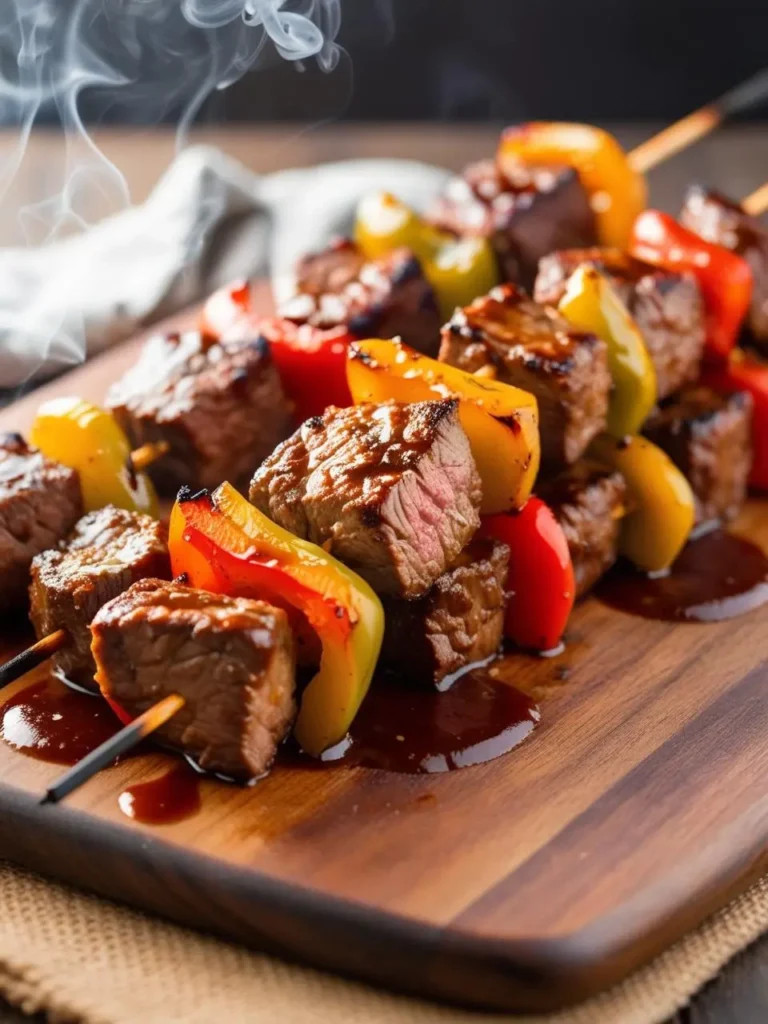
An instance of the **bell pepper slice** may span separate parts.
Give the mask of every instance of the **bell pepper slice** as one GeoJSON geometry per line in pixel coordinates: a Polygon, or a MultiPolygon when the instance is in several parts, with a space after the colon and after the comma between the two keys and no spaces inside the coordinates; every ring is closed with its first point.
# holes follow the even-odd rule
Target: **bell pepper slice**
{"type": "Polygon", "coordinates": [[[389,192],[378,192],[363,198],[358,207],[354,233],[355,240],[368,259],[377,259],[400,247],[407,247],[418,257],[427,278],[434,289],[443,318],[448,319],[457,307],[463,307],[499,283],[498,265],[491,245],[485,238],[458,238],[431,225],[389,192]]]}
{"type": "Polygon", "coordinates": [[[253,309],[251,290],[247,281],[240,279],[212,293],[204,304],[198,325],[201,332],[221,339],[234,340],[252,338],[258,331],[259,318],[253,309]]]}
{"type": "Polygon", "coordinates": [[[629,512],[623,519],[619,541],[619,551],[640,569],[650,573],[659,573],[670,567],[686,543],[695,522],[695,499],[687,479],[664,452],[644,437],[636,436],[618,440],[602,434],[590,445],[590,453],[600,461],[618,470],[626,480],[629,496],[629,512]]]}
{"type": "Polygon", "coordinates": [[[347,372],[349,386],[355,403],[388,401],[413,402],[450,397],[458,397],[460,420],[467,434],[483,485],[482,513],[491,514],[521,507],[529,497],[537,475],[540,458],[537,400],[530,393],[489,378],[481,378],[423,355],[397,342],[382,340],[366,340],[350,345],[347,372]]]}
{"type": "Polygon", "coordinates": [[[653,265],[675,271],[690,271],[697,277],[705,306],[706,322],[705,354],[711,359],[720,360],[726,358],[735,345],[742,325],[750,307],[753,283],[752,274],[748,263],[740,256],[719,245],[705,241],[693,232],[681,225],[671,215],[655,210],[646,210],[635,220],[628,251],[635,257],[653,265]]]}
{"type": "Polygon", "coordinates": [[[640,331],[623,303],[605,276],[593,266],[586,264],[579,267],[567,281],[565,293],[559,304],[560,313],[576,327],[591,332],[604,340],[607,345],[609,368],[613,382],[608,414],[607,430],[616,438],[638,433],[656,403],[657,393],[655,369],[640,331]]]}
{"type": "Polygon", "coordinates": [[[30,432],[30,439],[46,456],[78,472],[85,512],[94,511],[111,504],[121,508],[157,517],[159,506],[154,488],[147,474],[134,471],[130,463],[131,447],[125,434],[111,414],[87,401],[76,397],[59,397],[44,403],[39,409],[30,432]]]}
{"type": "Polygon", "coordinates": [[[701,379],[703,383],[720,392],[745,391],[751,395],[753,402],[752,425],[752,439],[753,459],[749,479],[750,486],[760,490],[768,491],[768,363],[752,353],[741,349],[734,349],[727,364],[721,366],[705,367],[701,379]]]}
{"type": "Polygon", "coordinates": [[[171,560],[174,574],[185,574],[190,585],[232,595],[264,599],[299,610],[319,637],[322,647],[319,669],[303,692],[294,732],[303,750],[314,756],[343,739],[369,687],[382,642],[384,618],[381,602],[365,581],[318,546],[299,539],[269,520],[226,482],[212,494],[181,495],[173,510],[170,537],[171,560]]]}
{"type": "Polygon", "coordinates": [[[573,564],[565,535],[552,510],[538,497],[532,496],[518,512],[482,517],[479,535],[506,543],[510,548],[510,566],[507,584],[508,598],[505,619],[505,636],[521,647],[540,652],[552,651],[559,645],[574,604],[576,591],[573,564]]]}
{"type": "Polygon", "coordinates": [[[345,407],[352,404],[346,373],[347,349],[354,339],[344,326],[323,330],[307,324],[298,325],[282,318],[272,318],[261,321],[258,333],[267,340],[285,392],[294,404],[295,418],[301,422],[324,411],[329,406],[345,407]]]}
{"type": "Polygon", "coordinates": [[[643,176],[634,170],[622,148],[611,134],[599,128],[585,124],[561,122],[529,122],[507,128],[502,135],[497,157],[501,169],[513,176],[517,164],[563,164],[574,168],[589,199],[595,215],[600,245],[626,248],[634,220],[647,204],[647,188],[643,176]]]}

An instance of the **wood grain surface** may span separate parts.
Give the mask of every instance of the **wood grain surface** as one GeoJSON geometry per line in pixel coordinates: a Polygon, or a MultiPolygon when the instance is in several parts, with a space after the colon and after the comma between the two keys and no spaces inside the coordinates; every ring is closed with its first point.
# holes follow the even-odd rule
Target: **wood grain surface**
{"type": "MultiPolygon", "coordinates": [[[[104,772],[61,807],[39,807],[38,797],[61,769],[23,756],[0,743],[0,854],[36,870],[238,940],[401,989],[453,1001],[517,1009],[546,1009],[573,1002],[612,983],[661,950],[760,874],[768,864],[768,635],[765,609],[732,621],[711,625],[676,625],[625,616],[590,599],[575,612],[567,651],[557,659],[509,658],[503,674],[540,701],[543,721],[533,737],[496,762],[442,775],[408,776],[356,768],[280,766],[261,784],[245,790],[206,779],[201,812],[185,821],[163,827],[140,826],[123,816],[116,798],[127,785],[156,776],[170,760],[167,754],[149,754],[104,772]]],[[[0,412],[0,429],[27,429],[38,403],[50,394],[76,393],[97,400],[136,353],[130,342],[0,412]]],[[[768,548],[768,507],[752,502],[737,527],[768,548]]]]}

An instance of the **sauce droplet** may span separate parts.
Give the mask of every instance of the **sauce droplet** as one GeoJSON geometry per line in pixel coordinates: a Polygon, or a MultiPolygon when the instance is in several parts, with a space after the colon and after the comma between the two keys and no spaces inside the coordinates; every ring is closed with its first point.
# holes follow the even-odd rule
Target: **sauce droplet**
{"type": "Polygon", "coordinates": [[[768,601],[768,558],[760,548],[744,539],[716,529],[689,542],[667,574],[651,578],[621,567],[611,572],[597,587],[596,594],[603,602],[616,609],[647,618],[672,621],[711,622],[732,618],[757,608],[768,601]]]}
{"type": "Polygon", "coordinates": [[[374,682],[352,726],[348,742],[337,746],[323,756],[326,761],[406,773],[440,773],[490,761],[508,752],[530,734],[540,719],[538,708],[531,699],[510,685],[494,680],[484,672],[476,671],[460,677],[447,691],[410,686],[389,675],[378,677],[374,682]]]}
{"type": "Polygon", "coordinates": [[[154,825],[175,823],[195,814],[200,807],[199,775],[187,762],[181,762],[171,768],[158,778],[128,787],[118,796],[118,804],[121,811],[128,817],[139,822],[154,825]]]}
{"type": "Polygon", "coordinates": [[[0,706],[0,736],[10,746],[28,756],[51,763],[70,766],[75,764],[118,731],[121,725],[105,703],[94,696],[70,689],[53,677],[31,684],[12,696],[0,706]]]}

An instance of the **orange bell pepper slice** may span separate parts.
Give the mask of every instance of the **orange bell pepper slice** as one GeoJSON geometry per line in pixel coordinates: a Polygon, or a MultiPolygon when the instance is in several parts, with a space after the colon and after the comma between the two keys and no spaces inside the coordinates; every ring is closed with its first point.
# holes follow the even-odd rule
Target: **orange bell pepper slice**
{"type": "Polygon", "coordinates": [[[231,595],[263,599],[300,612],[318,636],[322,646],[319,669],[303,693],[294,731],[302,749],[314,756],[343,739],[369,687],[382,643],[384,620],[382,604],[366,582],[319,547],[298,538],[273,523],[226,482],[213,493],[181,494],[173,509],[169,542],[173,574],[185,574],[189,585],[231,595]]]}
{"type": "Polygon", "coordinates": [[[350,345],[347,367],[348,383],[355,403],[388,401],[413,402],[450,397],[459,397],[459,412],[462,425],[467,433],[483,486],[482,512],[487,515],[522,507],[530,495],[537,475],[540,459],[537,400],[530,393],[492,379],[479,377],[421,354],[397,342],[382,340],[366,340],[350,345]]]}

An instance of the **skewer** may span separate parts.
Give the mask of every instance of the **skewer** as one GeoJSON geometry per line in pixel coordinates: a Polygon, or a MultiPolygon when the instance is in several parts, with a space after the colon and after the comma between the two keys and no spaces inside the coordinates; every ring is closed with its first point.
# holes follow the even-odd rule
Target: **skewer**
{"type": "Polygon", "coordinates": [[[768,181],[750,194],[741,202],[741,206],[745,213],[752,216],[758,216],[763,213],[768,209],[768,181]]]}
{"type": "Polygon", "coordinates": [[[65,629],[59,629],[40,640],[0,667],[0,688],[4,687],[41,664],[64,647],[69,640],[69,635],[65,629]]]}
{"type": "Polygon", "coordinates": [[[132,749],[173,717],[185,705],[185,699],[177,694],[171,694],[161,700],[129,724],[121,729],[61,776],[48,788],[40,801],[41,804],[58,803],[81,786],[101,770],[109,765],[120,755],[132,749]]]}
{"type": "Polygon", "coordinates": [[[165,441],[157,441],[146,443],[133,451],[129,457],[132,469],[134,473],[142,472],[169,451],[169,443],[165,441]]]}
{"type": "Polygon", "coordinates": [[[666,128],[632,150],[627,157],[633,169],[639,173],[645,173],[660,163],[694,142],[702,138],[727,118],[748,109],[768,96],[768,67],[760,71],[716,100],[702,107],[666,128]]]}

